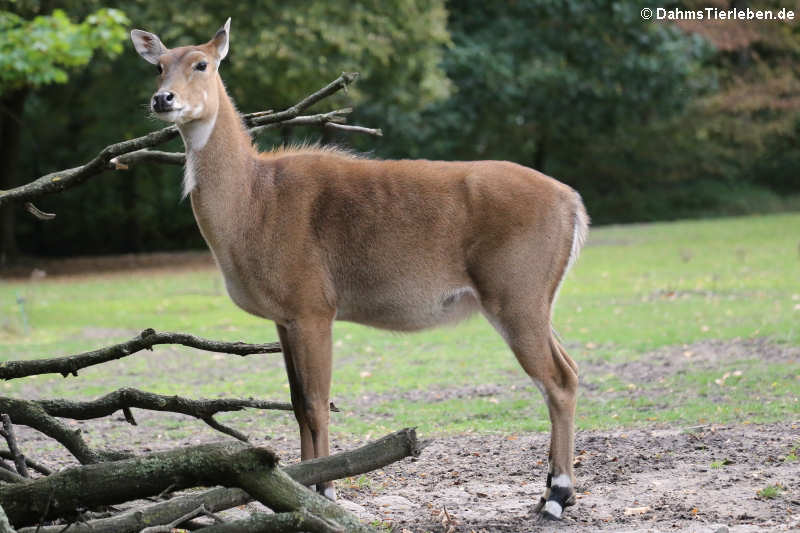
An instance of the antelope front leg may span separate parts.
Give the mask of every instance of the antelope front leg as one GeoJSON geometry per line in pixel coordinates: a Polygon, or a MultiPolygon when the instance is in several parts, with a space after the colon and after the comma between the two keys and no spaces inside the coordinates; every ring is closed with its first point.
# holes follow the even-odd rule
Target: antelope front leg
{"type": "MultiPolygon", "coordinates": [[[[330,413],[329,406],[332,361],[331,320],[326,318],[308,318],[293,321],[278,327],[279,334],[284,351],[293,407],[300,428],[301,444],[301,460],[313,458],[329,456],[329,441],[328,430],[330,413]]],[[[317,485],[316,490],[332,500],[336,499],[335,490],[331,481],[317,485]]]]}

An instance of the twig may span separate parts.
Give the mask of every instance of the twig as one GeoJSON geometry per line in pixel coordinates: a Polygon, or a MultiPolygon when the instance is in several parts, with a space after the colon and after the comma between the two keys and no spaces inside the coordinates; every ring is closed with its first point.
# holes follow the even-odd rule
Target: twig
{"type": "Polygon", "coordinates": [[[42,211],[36,207],[33,203],[29,202],[25,202],[24,206],[28,212],[38,219],[44,221],[51,220],[56,217],[56,213],[50,213],[42,211]]]}
{"type": "MultiPolygon", "coordinates": [[[[91,160],[83,165],[47,174],[21,186],[0,192],[0,206],[12,201],[29,201],[42,196],[59,192],[80,184],[92,177],[101,173],[109,168],[109,164],[114,158],[140,150],[157,146],[179,136],[176,126],[172,125],[137,138],[112,144],[104,148],[91,160]]],[[[267,124],[277,123],[295,118],[305,109],[325,98],[345,88],[357,79],[358,73],[343,73],[339,78],[284,111],[266,114],[259,112],[244,115],[242,118],[246,126],[250,128],[267,124]]]]}
{"type": "Polygon", "coordinates": [[[362,133],[371,135],[376,136],[383,136],[382,130],[379,128],[375,129],[352,125],[341,124],[333,122],[328,122],[323,125],[327,128],[357,133],[362,133]]]}
{"type": "Polygon", "coordinates": [[[358,78],[358,73],[342,73],[341,76],[326,86],[305,98],[293,106],[283,111],[272,114],[259,116],[247,115],[243,116],[244,124],[250,128],[261,125],[282,122],[292,119],[298,116],[302,111],[323,99],[343,89],[345,89],[358,78]]]}
{"type": "Polygon", "coordinates": [[[34,375],[53,373],[59,373],[66,377],[71,374],[77,376],[78,370],[90,366],[122,358],[142,350],[161,344],[178,344],[208,351],[244,356],[252,354],[277,353],[281,352],[280,343],[250,344],[239,342],[223,342],[206,339],[183,333],[156,332],[151,329],[146,329],[138,336],[126,342],[77,355],[57,358],[20,361],[9,361],[0,363],[0,379],[12,379],[34,375]]]}
{"type": "Polygon", "coordinates": [[[339,524],[321,518],[304,510],[271,514],[261,512],[253,513],[247,518],[231,521],[221,524],[215,524],[204,528],[200,531],[207,533],[237,533],[246,532],[250,533],[285,532],[342,533],[346,530],[339,524]]]}
{"type": "Polygon", "coordinates": [[[108,168],[115,170],[124,170],[135,164],[146,163],[155,163],[179,165],[185,164],[185,154],[178,152],[167,152],[155,150],[142,149],[117,156],[109,161],[108,168]]]}
{"type": "Polygon", "coordinates": [[[0,469],[0,481],[11,483],[15,483],[24,482],[28,480],[28,479],[21,476],[11,469],[12,468],[4,463],[0,469]]]}
{"type": "Polygon", "coordinates": [[[201,505],[201,506],[180,517],[165,525],[161,525],[153,526],[142,529],[140,533],[170,533],[174,528],[180,524],[198,516],[206,513],[205,507],[201,505]]]}
{"type": "Polygon", "coordinates": [[[27,469],[25,458],[18,448],[13,426],[10,418],[8,414],[4,412],[0,417],[2,421],[3,430],[0,433],[6,440],[8,444],[10,453],[13,459],[17,471],[22,477],[29,478],[30,475],[27,469]]]}
{"type": "Polygon", "coordinates": [[[257,135],[266,130],[287,126],[310,125],[324,125],[328,123],[338,123],[345,120],[345,116],[353,111],[352,108],[344,108],[320,114],[305,116],[299,116],[295,118],[286,120],[279,123],[271,123],[254,127],[249,130],[252,135],[257,135]]]}
{"type": "Polygon", "coordinates": [[[212,519],[215,523],[225,523],[226,521],[216,514],[204,508],[203,514],[208,517],[212,519]]]}
{"type": "MultiPolygon", "coordinates": [[[[44,475],[50,475],[52,472],[52,470],[46,466],[33,460],[28,457],[25,457],[25,461],[28,467],[44,475]]],[[[0,458],[6,459],[13,460],[12,454],[9,452],[4,450],[0,450],[0,458]]]]}
{"type": "Polygon", "coordinates": [[[58,441],[82,464],[89,464],[129,457],[133,454],[125,452],[109,450],[95,450],[89,447],[82,437],[80,429],[71,429],[46,412],[44,408],[35,402],[4,397],[0,397],[0,411],[9,414],[14,423],[28,426],[58,441]]]}
{"type": "MultiPolygon", "coordinates": [[[[314,115],[300,116],[277,123],[271,123],[253,127],[248,131],[254,136],[258,135],[267,130],[274,129],[285,126],[323,126],[328,128],[377,136],[382,136],[382,130],[357,126],[342,124],[345,119],[344,115],[353,111],[350,107],[314,115]]],[[[118,156],[109,161],[109,168],[116,170],[125,170],[132,166],[151,163],[177,165],[185,165],[185,154],[181,152],[169,152],[143,149],[118,156]]]]}

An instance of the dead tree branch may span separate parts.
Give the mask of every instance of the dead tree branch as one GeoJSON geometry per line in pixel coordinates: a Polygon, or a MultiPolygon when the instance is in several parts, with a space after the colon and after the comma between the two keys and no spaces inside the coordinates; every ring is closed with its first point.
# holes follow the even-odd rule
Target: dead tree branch
{"type": "Polygon", "coordinates": [[[328,122],[324,124],[325,128],[356,133],[361,133],[376,136],[383,136],[383,131],[379,128],[368,128],[360,126],[351,125],[343,124],[332,122],[328,122]]]}
{"type": "Polygon", "coordinates": [[[116,170],[124,170],[132,166],[143,163],[154,163],[178,165],[181,166],[185,164],[185,154],[180,152],[167,152],[147,149],[143,149],[121,155],[113,159],[109,163],[109,167],[116,170]]]}
{"type": "Polygon", "coordinates": [[[203,533],[281,533],[300,532],[323,533],[344,533],[344,528],[326,521],[304,510],[272,514],[262,513],[254,513],[247,518],[209,526],[198,530],[203,533]]]}
{"type": "MultiPolygon", "coordinates": [[[[288,475],[303,486],[363,474],[410,456],[418,456],[424,444],[418,443],[414,429],[403,429],[359,448],[320,459],[287,466],[282,469],[288,475]]],[[[161,502],[111,517],[92,521],[88,523],[77,523],[70,526],[70,533],[136,533],[148,525],[169,523],[197,508],[203,506],[212,513],[246,504],[253,498],[242,489],[218,487],[207,491],[179,496],[165,502],[161,502]]],[[[42,526],[37,533],[59,533],[64,526],[42,526]]],[[[35,527],[23,529],[18,533],[34,533],[35,527]]]]}
{"type": "MultiPolygon", "coordinates": [[[[103,148],[93,159],[83,165],[46,174],[24,185],[5,191],[0,191],[0,206],[13,201],[30,201],[43,196],[59,192],[78,185],[110,168],[117,168],[110,162],[115,158],[133,152],[158,146],[178,136],[178,129],[172,125],[144,136],[116,143],[103,148]]],[[[358,73],[343,73],[339,78],[285,110],[275,113],[258,112],[244,115],[242,119],[248,128],[288,121],[299,116],[302,111],[323,99],[347,87],[357,79],[358,73]]]]}
{"type": "Polygon", "coordinates": [[[131,456],[129,453],[110,450],[93,450],[82,437],[80,429],[71,429],[52,416],[40,405],[35,402],[4,397],[0,397],[0,412],[8,413],[14,423],[30,427],[58,441],[82,464],[91,464],[109,460],[115,460],[131,456]]]}
{"type": "Polygon", "coordinates": [[[238,443],[200,445],[123,460],[66,469],[46,477],[23,483],[0,486],[0,504],[16,527],[33,525],[42,520],[73,515],[76,510],[116,504],[157,494],[171,486],[181,489],[205,485],[237,486],[277,512],[290,512],[303,509],[326,520],[340,525],[348,531],[365,532],[371,531],[354,516],[332,502],[299,484],[277,466],[277,457],[267,448],[255,448],[238,443]]]}
{"type": "Polygon", "coordinates": [[[179,517],[168,524],[147,527],[141,530],[139,533],[172,533],[173,529],[179,525],[206,512],[205,506],[201,506],[189,512],[184,515],[179,517]]]}
{"type": "MultiPolygon", "coordinates": [[[[238,411],[248,408],[283,410],[289,411],[293,409],[290,403],[265,401],[252,399],[189,399],[177,396],[166,396],[138,390],[133,388],[123,388],[92,401],[78,402],[63,399],[49,400],[38,400],[34,402],[39,405],[51,416],[81,420],[86,420],[108,416],[117,411],[133,408],[184,414],[202,420],[215,429],[246,442],[248,438],[241,433],[218,422],[213,418],[216,413],[238,411]]],[[[135,425],[135,419],[126,417],[127,421],[135,425]]]]}
{"type": "Polygon", "coordinates": [[[30,476],[28,472],[24,455],[20,451],[18,447],[12,421],[8,414],[4,412],[0,417],[2,421],[2,430],[0,430],[0,434],[5,438],[8,445],[10,454],[14,462],[18,474],[25,478],[29,478],[30,476]]]}
{"type": "Polygon", "coordinates": [[[6,380],[35,375],[51,373],[59,373],[66,377],[71,374],[76,376],[80,369],[125,357],[144,349],[149,349],[156,345],[165,344],[178,344],[208,351],[244,356],[252,354],[277,353],[281,352],[280,343],[250,344],[239,342],[223,342],[206,339],[183,333],[156,332],[152,329],[146,329],[138,336],[123,343],[76,355],[57,358],[20,361],[9,361],[0,363],[0,379],[6,380]]]}
{"type": "MultiPolygon", "coordinates": [[[[48,475],[52,473],[52,470],[46,466],[33,460],[26,456],[25,461],[27,466],[43,475],[48,475]]],[[[10,451],[0,450],[0,458],[6,459],[13,460],[10,451]]]]}
{"type": "Polygon", "coordinates": [[[4,463],[0,467],[0,481],[8,483],[17,483],[26,481],[27,479],[21,476],[15,472],[10,469],[12,468],[4,463]]]}
{"type": "MultiPolygon", "coordinates": [[[[285,126],[322,126],[331,129],[377,136],[382,136],[382,129],[377,129],[343,124],[346,115],[352,112],[352,108],[345,108],[314,115],[300,116],[275,123],[271,123],[253,127],[249,131],[251,135],[256,136],[267,130],[274,129],[285,126]]],[[[109,161],[109,168],[117,170],[124,170],[136,165],[154,163],[160,164],[185,165],[185,154],[181,152],[166,152],[146,149],[142,149],[117,156],[109,161]]]]}

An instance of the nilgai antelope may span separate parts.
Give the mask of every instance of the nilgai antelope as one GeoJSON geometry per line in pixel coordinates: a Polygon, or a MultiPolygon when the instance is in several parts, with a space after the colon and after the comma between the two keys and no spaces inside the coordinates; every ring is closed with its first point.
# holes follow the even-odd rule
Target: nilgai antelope
{"type": "MultiPolygon", "coordinates": [[[[283,350],[295,416],[300,428],[302,460],[329,455],[329,399],[332,363],[332,321],[339,319],[399,331],[413,331],[459,320],[480,310],[502,336],[546,400],[552,425],[547,484],[538,508],[547,518],[560,518],[564,506],[575,503],[573,461],[577,366],[554,336],[551,326],[551,309],[564,276],[577,257],[588,233],[588,216],[577,191],[530,168],[503,161],[449,162],[418,160],[375,160],[328,148],[303,146],[258,153],[218,74],[229,47],[230,18],[207,44],[167,49],[156,35],[135,29],[130,33],[137,52],[158,69],[158,88],[151,100],[152,111],[161,119],[177,124],[187,152],[182,194],[189,196],[196,221],[218,264],[231,299],[246,312],[275,321],[283,350]]],[[[335,498],[332,482],[315,488],[324,495],[335,498]]]]}

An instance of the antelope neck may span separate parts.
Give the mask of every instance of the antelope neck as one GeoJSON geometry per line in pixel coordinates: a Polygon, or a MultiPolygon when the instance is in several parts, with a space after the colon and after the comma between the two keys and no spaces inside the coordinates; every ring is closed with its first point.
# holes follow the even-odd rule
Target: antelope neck
{"type": "Polygon", "coordinates": [[[216,113],[211,117],[192,121],[177,125],[186,149],[186,165],[183,183],[183,198],[197,189],[211,188],[228,180],[244,177],[245,165],[253,151],[251,139],[226,91],[222,82],[218,78],[218,104],[216,113]]]}

